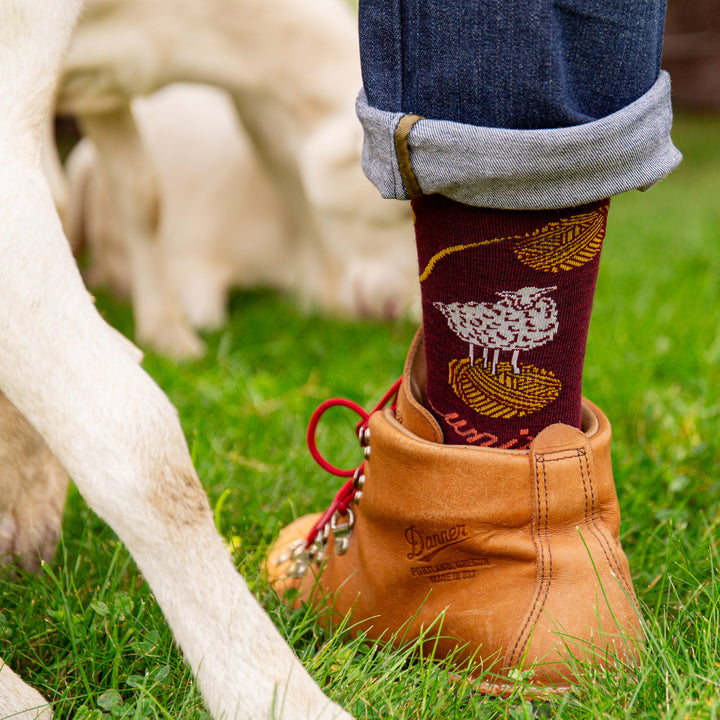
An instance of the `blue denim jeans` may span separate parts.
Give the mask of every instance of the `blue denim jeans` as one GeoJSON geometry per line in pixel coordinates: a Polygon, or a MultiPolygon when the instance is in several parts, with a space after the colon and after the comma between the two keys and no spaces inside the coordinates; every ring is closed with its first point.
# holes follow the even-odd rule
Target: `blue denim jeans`
{"type": "Polygon", "coordinates": [[[541,209],[578,205],[631,189],[650,187],[678,164],[681,157],[669,138],[672,119],[669,77],[659,70],[666,0],[360,0],[360,42],[364,89],[358,99],[358,113],[365,130],[363,167],[385,197],[405,198],[436,192],[471,205],[512,209],[541,209]]]}

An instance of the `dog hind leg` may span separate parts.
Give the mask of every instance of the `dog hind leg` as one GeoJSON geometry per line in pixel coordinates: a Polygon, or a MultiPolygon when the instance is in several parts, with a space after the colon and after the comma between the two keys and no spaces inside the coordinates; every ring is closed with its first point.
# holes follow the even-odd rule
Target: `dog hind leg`
{"type": "Polygon", "coordinates": [[[49,12],[45,5],[12,0],[0,4],[0,64],[6,71],[0,77],[0,211],[0,388],[43,438],[95,512],[108,521],[127,546],[147,580],[197,678],[208,705],[216,718],[257,720],[279,716],[287,720],[350,718],[325,697],[304,669],[238,575],[214,527],[207,499],[195,474],[175,409],[92,305],[62,231],[40,163],[43,121],[50,111],[53,79],[79,3],[57,0],[49,12]]]}
{"type": "Polygon", "coordinates": [[[17,167],[12,174],[14,184],[22,182],[27,194],[22,204],[14,203],[0,176],[0,215],[3,219],[3,243],[0,252],[0,303],[6,310],[0,318],[0,352],[7,361],[0,365],[0,387],[45,439],[93,509],[112,526],[129,549],[149,583],[198,679],[212,712],[230,718],[270,718],[270,708],[286,697],[283,719],[349,717],[328,701],[299,663],[236,572],[213,523],[207,500],[193,468],[175,410],[148,375],[138,366],[91,304],[61,229],[40,170],[17,167]]]}
{"type": "Polygon", "coordinates": [[[4,395],[0,393],[0,490],[0,565],[9,565],[15,563],[25,570],[32,571],[39,569],[41,561],[49,562],[54,552],[60,533],[60,527],[68,484],[68,476],[42,439],[4,395]]]}

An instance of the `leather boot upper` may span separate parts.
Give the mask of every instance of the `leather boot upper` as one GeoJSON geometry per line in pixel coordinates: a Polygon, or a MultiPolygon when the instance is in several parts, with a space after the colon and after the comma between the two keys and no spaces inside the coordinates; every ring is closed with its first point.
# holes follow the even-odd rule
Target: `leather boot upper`
{"type": "Polygon", "coordinates": [[[549,426],[534,439],[529,451],[443,445],[440,427],[423,405],[422,336],[418,336],[411,349],[395,408],[372,413],[369,422],[369,452],[363,468],[365,479],[346,551],[337,555],[331,530],[324,562],[291,581],[303,598],[325,605],[338,620],[351,611],[353,633],[363,630],[371,637],[408,641],[432,626],[432,643],[440,656],[462,649],[457,657],[492,675],[483,679],[496,691],[526,670],[531,682],[555,688],[566,687],[576,675],[576,662],[595,661],[605,664],[634,656],[642,633],[627,561],[619,540],[620,517],[610,461],[610,424],[598,408],[585,401],[583,431],[561,424],[549,426]]]}

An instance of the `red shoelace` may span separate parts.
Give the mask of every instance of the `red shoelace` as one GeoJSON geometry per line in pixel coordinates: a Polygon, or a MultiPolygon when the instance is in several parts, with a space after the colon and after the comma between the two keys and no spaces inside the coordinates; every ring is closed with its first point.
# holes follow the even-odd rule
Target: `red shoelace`
{"type": "Polygon", "coordinates": [[[371,415],[383,409],[392,401],[391,408],[394,412],[397,401],[397,395],[402,379],[398,379],[369,414],[354,401],[342,398],[331,398],[320,404],[311,416],[307,431],[307,442],[311,455],[324,470],[339,477],[349,478],[342,486],[329,506],[306,537],[304,545],[305,551],[311,547],[321,532],[327,537],[327,528],[334,518],[348,514],[350,506],[359,490],[359,480],[363,475],[365,460],[357,467],[350,469],[338,468],[326,460],[319,451],[316,441],[316,433],[319,422],[326,411],[334,407],[345,407],[355,412],[361,418],[356,427],[356,433],[365,451],[366,459],[368,455],[369,429],[369,422],[371,415]]]}

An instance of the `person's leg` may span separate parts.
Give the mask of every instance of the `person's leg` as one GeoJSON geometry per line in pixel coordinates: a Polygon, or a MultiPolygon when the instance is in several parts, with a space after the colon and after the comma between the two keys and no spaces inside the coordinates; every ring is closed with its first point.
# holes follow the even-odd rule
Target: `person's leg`
{"type": "Polygon", "coordinates": [[[412,345],[392,409],[364,414],[358,431],[366,458],[324,515],[301,518],[283,532],[268,558],[268,571],[278,593],[294,587],[295,600],[326,601],[336,617],[352,612],[350,627],[374,637],[415,639],[441,615],[444,621],[435,651],[442,655],[464,646],[457,658],[471,661],[491,692],[504,692],[520,677],[562,691],[573,679],[581,662],[612,663],[615,657],[635,656],[642,633],[628,566],[619,539],[619,512],[610,463],[610,425],[600,409],[579,397],[586,334],[609,196],[654,184],[680,162],[669,136],[671,118],[668,77],[657,71],[663,11],[662,3],[614,2],[605,17],[596,13],[611,4],[588,0],[548,3],[360,1],[364,83],[357,107],[365,133],[363,167],[384,196],[413,200],[424,307],[423,330],[412,345]]]}
{"type": "MultiPolygon", "coordinates": [[[[585,188],[584,204],[562,187],[574,184],[572,155],[555,197],[528,197],[521,205],[512,197],[470,199],[470,205],[423,192],[412,177],[405,190],[413,199],[420,270],[427,369],[427,403],[443,428],[445,442],[505,448],[526,448],[542,428],[559,421],[580,428],[582,371],[588,326],[608,208],[607,191],[585,188]]],[[[494,0],[459,0],[449,5],[439,0],[421,4],[374,0],[360,3],[360,34],[364,87],[368,104],[379,110],[459,123],[465,126],[529,131],[571,127],[595,122],[629,106],[653,87],[659,75],[665,0],[625,0],[611,4],[585,0],[501,3],[494,0]]],[[[503,154],[509,161],[523,153],[526,133],[509,134],[503,154]]],[[[411,173],[415,159],[409,146],[404,172],[411,173]]],[[[520,179],[512,175],[504,179],[510,192],[520,179]]]]}

